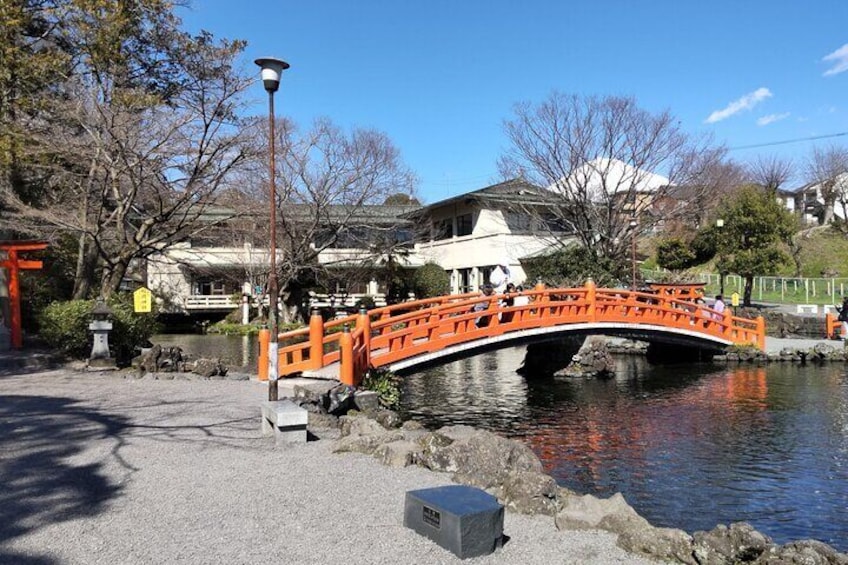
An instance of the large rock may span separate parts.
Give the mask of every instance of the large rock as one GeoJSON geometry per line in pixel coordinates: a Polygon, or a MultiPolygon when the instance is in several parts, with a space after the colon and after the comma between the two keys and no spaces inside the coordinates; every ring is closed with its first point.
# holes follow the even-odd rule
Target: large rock
{"type": "Polygon", "coordinates": [[[554,341],[528,345],[523,363],[517,372],[527,378],[539,378],[550,377],[557,371],[567,366],[573,357],[579,350],[583,342],[583,337],[570,336],[554,341]]]}
{"type": "Polygon", "coordinates": [[[607,499],[600,499],[591,495],[579,495],[560,492],[560,509],[556,516],[555,522],[558,529],[599,529],[618,534],[618,545],[628,551],[655,558],[696,565],[692,552],[692,541],[690,536],[681,530],[654,527],[628,504],[620,492],[607,499]]]}
{"type": "Polygon", "coordinates": [[[383,445],[389,443],[402,440],[404,436],[399,432],[392,432],[385,430],[381,434],[367,435],[353,435],[342,437],[337,441],[333,451],[337,453],[348,452],[356,452],[364,454],[371,455],[383,445]]]}
{"type": "Polygon", "coordinates": [[[555,372],[554,376],[560,377],[579,378],[606,377],[614,374],[614,361],[607,348],[607,340],[602,336],[589,336],[585,341],[583,345],[565,369],[555,372]]]}
{"type": "Polygon", "coordinates": [[[555,515],[557,511],[557,496],[558,486],[552,477],[543,473],[535,471],[509,471],[498,491],[497,496],[501,503],[509,510],[524,514],[536,514],[555,515]]]}
{"type": "Polygon", "coordinates": [[[139,376],[148,373],[181,372],[185,372],[185,366],[188,359],[183,353],[181,348],[176,346],[164,348],[160,345],[156,344],[144,353],[133,359],[132,363],[137,370],[139,376]]]}
{"type": "Polygon", "coordinates": [[[326,412],[329,402],[328,392],[338,385],[335,381],[319,380],[312,382],[297,384],[293,385],[293,399],[297,404],[311,412],[326,412]]]}
{"type": "Polygon", "coordinates": [[[782,546],[773,546],[763,553],[753,564],[757,565],[848,565],[848,555],[838,552],[833,548],[825,543],[813,540],[803,540],[786,544],[782,546]]]}
{"type": "Polygon", "coordinates": [[[652,526],[647,528],[634,527],[619,534],[617,545],[627,551],[656,559],[694,565],[699,565],[693,554],[692,537],[682,530],[670,528],[657,528],[652,526]]]}
{"type": "Polygon", "coordinates": [[[217,376],[225,376],[229,369],[222,363],[220,359],[207,359],[199,359],[195,362],[191,372],[206,378],[217,376]]]}
{"type": "Polygon", "coordinates": [[[354,394],[353,402],[356,408],[362,412],[369,413],[377,412],[380,407],[380,402],[379,395],[377,392],[366,390],[357,390],[354,394]]]}
{"type": "Polygon", "coordinates": [[[555,524],[558,529],[605,529],[614,533],[620,533],[626,529],[635,527],[650,528],[650,523],[638,514],[626,501],[621,493],[616,493],[612,497],[605,499],[598,498],[592,495],[584,495],[570,494],[561,492],[559,504],[560,509],[556,515],[555,524]]]}
{"type": "Polygon", "coordinates": [[[342,437],[350,436],[373,435],[379,435],[388,431],[376,421],[364,415],[346,415],[339,418],[341,433],[342,437]]]}
{"type": "Polygon", "coordinates": [[[382,444],[375,448],[373,452],[373,456],[385,465],[392,467],[405,467],[414,464],[422,450],[421,446],[417,442],[404,439],[382,444]]]}
{"type": "Polygon", "coordinates": [[[753,562],[772,546],[772,539],[755,530],[750,524],[744,522],[730,524],[730,528],[721,524],[708,532],[700,531],[693,534],[693,549],[694,555],[700,565],[720,565],[753,562]]]}
{"type": "Polygon", "coordinates": [[[425,448],[420,457],[419,463],[432,470],[453,473],[453,480],[459,483],[486,489],[500,486],[510,471],[542,471],[542,464],[531,449],[518,441],[510,440],[482,430],[475,430],[467,434],[462,430],[444,428],[438,431],[448,438],[452,432],[457,435],[450,444],[440,448],[431,444],[429,449],[425,448]]]}
{"type": "Polygon", "coordinates": [[[347,385],[339,384],[328,391],[327,395],[329,402],[327,408],[327,412],[333,415],[340,416],[345,414],[354,407],[354,399],[355,389],[347,385]]]}

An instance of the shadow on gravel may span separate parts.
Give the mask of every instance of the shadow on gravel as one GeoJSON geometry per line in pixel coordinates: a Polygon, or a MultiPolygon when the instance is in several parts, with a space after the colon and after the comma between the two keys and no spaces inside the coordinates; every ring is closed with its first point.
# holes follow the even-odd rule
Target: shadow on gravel
{"type": "Polygon", "coordinates": [[[112,445],[112,454],[119,458],[118,449],[123,445],[122,432],[129,426],[126,419],[80,407],[75,399],[25,396],[0,396],[0,563],[48,564],[56,562],[47,556],[20,555],[3,549],[3,544],[51,524],[80,517],[95,515],[102,511],[109,500],[121,495],[121,487],[111,482],[99,463],[73,464],[69,459],[79,455],[94,442],[107,441],[112,445]]]}

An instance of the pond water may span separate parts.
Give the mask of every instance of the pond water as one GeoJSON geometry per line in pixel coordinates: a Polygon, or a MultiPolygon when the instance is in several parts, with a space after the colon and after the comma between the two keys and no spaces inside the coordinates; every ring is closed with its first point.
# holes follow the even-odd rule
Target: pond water
{"type": "MultiPolygon", "coordinates": [[[[524,347],[493,351],[405,376],[402,400],[405,415],[433,428],[449,424],[469,424],[527,442],[560,484],[577,491],[605,497],[620,491],[637,511],[655,525],[680,528],[687,531],[710,530],[717,524],[745,520],[780,543],[813,537],[848,552],[848,379],[845,365],[809,366],[774,364],[762,367],[713,364],[650,366],[640,357],[618,357],[615,379],[568,380],[524,378],[515,372],[524,359],[524,347]]],[[[155,336],[154,343],[179,346],[194,356],[223,357],[235,371],[256,372],[256,339],[214,335],[198,336],[155,336]]]]}
{"type": "Polygon", "coordinates": [[[258,353],[258,344],[255,336],[230,336],[214,334],[201,335],[197,334],[159,334],[151,338],[152,343],[162,345],[163,347],[178,346],[187,354],[195,358],[220,358],[230,368],[234,371],[256,373],[258,353]]]}
{"type": "Polygon", "coordinates": [[[650,366],[640,357],[619,357],[616,378],[608,380],[527,379],[515,373],[524,358],[524,347],[491,352],[423,371],[404,379],[403,409],[406,414],[430,427],[452,424],[468,424],[522,440],[533,448],[557,483],[577,491],[605,497],[620,491],[637,511],[655,525],[680,528],[692,532],[744,519],[779,542],[811,538],[820,539],[844,551],[848,550],[848,379],[842,363],[822,367],[775,364],[763,367],[704,364],[667,367],[650,366]]]}

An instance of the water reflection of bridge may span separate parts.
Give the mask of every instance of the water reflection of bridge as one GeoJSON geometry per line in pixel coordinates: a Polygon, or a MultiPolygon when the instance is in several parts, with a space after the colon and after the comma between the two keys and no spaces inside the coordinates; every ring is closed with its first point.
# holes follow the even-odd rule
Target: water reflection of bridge
{"type": "MultiPolygon", "coordinates": [[[[765,345],[765,331],[763,318],[753,320],[734,316],[728,311],[721,313],[675,294],[597,288],[591,281],[581,288],[538,288],[521,294],[490,296],[470,294],[446,296],[393,305],[326,322],[317,314],[312,315],[309,327],[279,335],[278,369],[281,376],[303,373],[335,378],[352,385],[358,384],[369,367],[385,367],[397,371],[473,354],[481,350],[501,348],[515,344],[550,340],[566,334],[602,334],[627,337],[653,342],[679,344],[716,351],[732,344],[751,344],[763,349],[765,345]]],[[[267,333],[260,337],[260,378],[267,377],[267,333]]]]}

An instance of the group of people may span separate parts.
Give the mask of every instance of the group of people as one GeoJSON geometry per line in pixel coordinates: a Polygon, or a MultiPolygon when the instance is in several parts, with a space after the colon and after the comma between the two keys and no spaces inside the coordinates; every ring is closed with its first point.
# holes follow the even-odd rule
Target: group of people
{"type": "MultiPolygon", "coordinates": [[[[490,297],[496,294],[504,294],[504,298],[499,300],[499,305],[506,307],[527,305],[530,297],[521,295],[523,287],[512,282],[512,276],[509,267],[509,259],[503,257],[490,275],[489,282],[481,287],[481,296],[490,297]]],[[[486,327],[490,322],[490,316],[480,316],[475,321],[476,327],[486,327]]],[[[473,311],[480,312],[488,309],[489,301],[481,301],[475,304],[473,311]]],[[[512,313],[499,314],[500,321],[507,321],[505,317],[511,318],[512,313]]]]}

